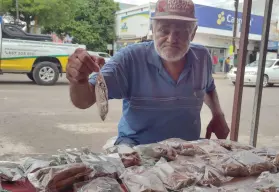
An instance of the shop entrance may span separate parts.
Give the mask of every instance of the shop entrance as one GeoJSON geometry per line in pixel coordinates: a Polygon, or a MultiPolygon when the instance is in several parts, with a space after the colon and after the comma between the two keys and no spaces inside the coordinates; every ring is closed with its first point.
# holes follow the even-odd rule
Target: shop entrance
{"type": "Polygon", "coordinates": [[[212,60],[215,55],[218,59],[218,63],[219,64],[215,65],[215,72],[223,72],[224,70],[224,62],[226,58],[225,52],[226,54],[226,50],[225,48],[221,48],[207,47],[211,56],[212,60]]]}

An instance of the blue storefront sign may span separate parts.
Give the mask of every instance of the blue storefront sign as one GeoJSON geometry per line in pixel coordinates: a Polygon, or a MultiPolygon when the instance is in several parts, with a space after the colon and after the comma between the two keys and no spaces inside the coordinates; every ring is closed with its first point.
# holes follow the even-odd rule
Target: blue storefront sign
{"type": "MultiPolygon", "coordinates": [[[[235,21],[234,15],[234,11],[218,8],[202,5],[196,4],[195,8],[196,14],[196,16],[198,20],[198,26],[216,29],[231,31],[233,30],[234,21],[235,21]]],[[[264,17],[255,15],[251,15],[250,26],[250,34],[262,35],[262,26],[263,25],[264,17]]],[[[239,12],[237,20],[241,25],[242,21],[242,13],[239,12]]],[[[154,16],[154,13],[155,12],[151,13],[151,17],[154,16]]]]}

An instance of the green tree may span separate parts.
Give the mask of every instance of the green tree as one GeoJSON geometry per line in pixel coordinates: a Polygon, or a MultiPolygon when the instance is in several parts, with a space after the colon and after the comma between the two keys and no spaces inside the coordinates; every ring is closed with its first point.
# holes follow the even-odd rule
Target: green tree
{"type": "Polygon", "coordinates": [[[115,32],[114,28],[115,24],[115,12],[119,9],[119,5],[112,0],[78,0],[76,5],[76,9],[72,12],[74,16],[74,19],[60,24],[55,23],[44,28],[46,32],[55,32],[59,35],[68,34],[74,37],[73,43],[85,44],[89,50],[100,51],[105,51],[107,44],[113,43],[115,36],[115,32]]]}
{"type": "MultiPolygon", "coordinates": [[[[72,19],[72,12],[75,7],[74,4],[75,0],[18,0],[19,12],[20,20],[26,22],[27,26],[27,31],[30,32],[31,26],[31,22],[36,20],[36,24],[42,26],[48,27],[50,25],[56,24],[64,22],[67,22],[72,19]]],[[[2,0],[3,4],[2,3],[3,8],[2,8],[4,12],[9,12],[15,19],[16,17],[16,0],[2,0]]]]}

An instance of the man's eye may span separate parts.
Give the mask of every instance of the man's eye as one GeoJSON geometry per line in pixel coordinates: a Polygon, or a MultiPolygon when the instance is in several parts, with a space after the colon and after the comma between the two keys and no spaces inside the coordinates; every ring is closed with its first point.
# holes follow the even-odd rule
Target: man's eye
{"type": "Polygon", "coordinates": [[[160,29],[159,32],[163,34],[168,34],[168,31],[164,29],[160,29]]]}

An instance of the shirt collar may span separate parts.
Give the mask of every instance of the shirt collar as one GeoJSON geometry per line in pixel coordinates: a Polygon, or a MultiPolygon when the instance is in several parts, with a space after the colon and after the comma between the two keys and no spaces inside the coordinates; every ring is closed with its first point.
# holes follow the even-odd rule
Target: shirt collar
{"type": "MultiPolygon", "coordinates": [[[[153,65],[157,67],[161,70],[163,68],[162,61],[162,60],[158,54],[155,49],[154,43],[152,40],[147,47],[147,59],[148,63],[153,65]]],[[[191,45],[190,44],[190,48],[188,52],[185,57],[187,58],[185,59],[191,63],[199,60],[196,54],[191,45]]]]}

